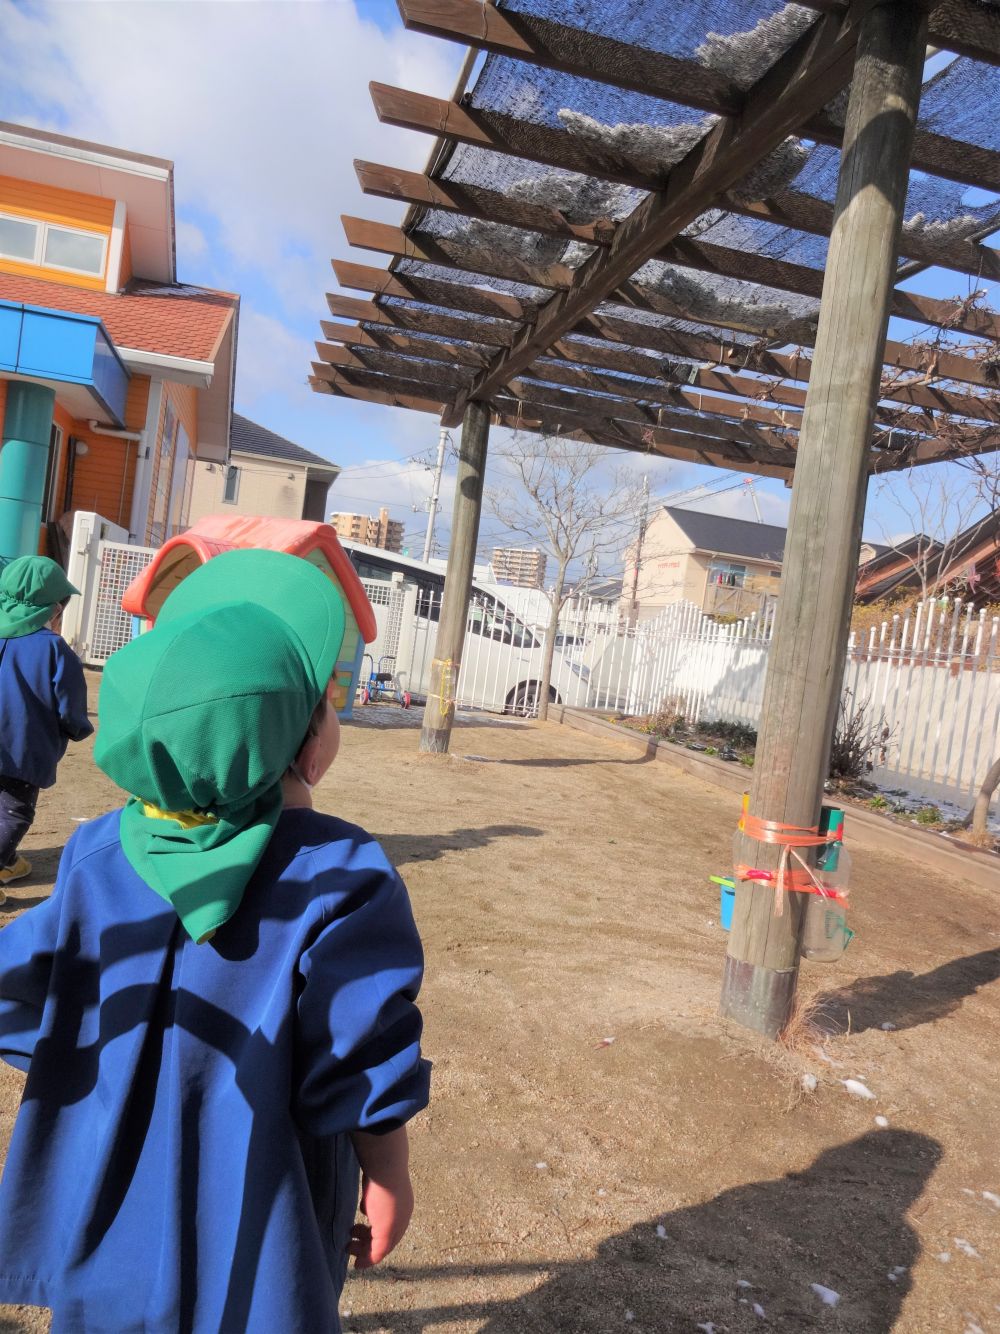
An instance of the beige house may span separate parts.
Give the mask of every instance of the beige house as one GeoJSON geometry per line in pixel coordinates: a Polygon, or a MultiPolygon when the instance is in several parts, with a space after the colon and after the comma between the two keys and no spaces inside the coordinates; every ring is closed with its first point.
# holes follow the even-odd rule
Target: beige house
{"type": "Polygon", "coordinates": [[[779,593],[786,532],[785,528],[677,507],[662,507],[651,516],[644,536],[637,573],[635,546],[626,551],[622,601],[624,610],[643,620],[655,615],[671,602],[690,601],[709,614],[743,616],[760,610],[779,593]]]}
{"type": "Polygon", "coordinates": [[[207,515],[231,513],[324,522],[326,516],[328,490],[342,470],[338,466],[238,414],[232,414],[229,464],[200,462],[196,464],[190,511],[190,524],[207,515]]]}

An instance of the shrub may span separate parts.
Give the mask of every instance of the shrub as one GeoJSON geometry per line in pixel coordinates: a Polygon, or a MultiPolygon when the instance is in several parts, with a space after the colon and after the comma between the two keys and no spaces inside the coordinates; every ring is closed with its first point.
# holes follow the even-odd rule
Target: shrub
{"type": "Polygon", "coordinates": [[[872,715],[871,700],[865,700],[855,705],[852,693],[846,690],[841,698],[830,758],[829,777],[834,780],[859,780],[872,771],[877,763],[884,763],[893,734],[881,713],[877,718],[872,715]]]}
{"type": "Polygon", "coordinates": [[[923,825],[931,825],[943,823],[943,818],[939,809],[933,805],[922,806],[916,813],[915,818],[916,822],[923,825]]]}

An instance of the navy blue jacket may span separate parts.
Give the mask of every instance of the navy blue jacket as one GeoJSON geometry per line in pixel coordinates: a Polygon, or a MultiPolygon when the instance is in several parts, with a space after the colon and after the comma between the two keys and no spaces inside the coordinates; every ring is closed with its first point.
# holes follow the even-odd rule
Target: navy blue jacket
{"type": "Polygon", "coordinates": [[[0,776],[19,779],[42,789],[54,785],[56,770],[70,740],[81,741],[94,731],[88,717],[86,684],[80,660],[60,636],[45,628],[14,639],[0,639],[0,776]]]}
{"type": "Polygon", "coordinates": [[[118,811],[82,826],[67,845],[52,898],[0,929],[0,1055],[29,1073],[0,1188],[0,1302],[51,1305],[59,1334],[327,1334],[340,1329],[336,1308],[357,1201],[357,1177],[344,1169],[346,1131],[395,1129],[427,1104],[429,1073],[418,1049],[422,1022],[414,1001],[422,975],[422,951],[403,883],[369,834],[331,817],[295,808],[284,813],[236,914],[204,945],[193,944],[170,906],[140,880],[121,852],[118,811]]]}

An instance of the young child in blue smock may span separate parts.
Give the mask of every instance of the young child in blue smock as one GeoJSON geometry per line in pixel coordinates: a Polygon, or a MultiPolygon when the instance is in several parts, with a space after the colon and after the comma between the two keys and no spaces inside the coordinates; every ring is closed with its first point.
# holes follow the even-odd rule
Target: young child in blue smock
{"type": "Polygon", "coordinates": [[[17,851],[34,818],[39,791],[55,784],[57,766],[71,741],[81,741],[94,731],[88,717],[86,684],[80,661],[53,627],[68,599],[78,592],[57,563],[42,556],[23,556],[6,563],[0,571],[0,887],[32,874],[31,863],[17,851]]]}
{"type": "Polygon", "coordinates": [[[28,1074],[0,1189],[0,1302],[51,1306],[54,1334],[324,1334],[339,1330],[338,1301],[350,1253],[359,1269],[376,1264],[400,1241],[413,1211],[405,1123],[428,1103],[429,1072],[420,1055],[421,1018],[414,1002],[422,977],[422,952],[404,886],[377,844],[363,830],[313,810],[310,792],[336,756],[340,732],[328,692],[344,629],[343,605],[329,579],[301,558],[274,552],[240,551],[218,556],[184,580],[165,602],[156,626],[109,659],[102,682],[95,760],[131,796],[124,808],[84,825],[66,847],[52,898],[0,930],[0,1054],[28,1074]],[[362,1208],[369,1222],[357,1224],[360,1162],[362,1208]]]}

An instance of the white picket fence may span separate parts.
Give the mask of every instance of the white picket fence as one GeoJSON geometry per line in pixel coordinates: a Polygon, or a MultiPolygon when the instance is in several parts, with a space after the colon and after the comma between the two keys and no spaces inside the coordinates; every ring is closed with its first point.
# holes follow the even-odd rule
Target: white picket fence
{"type": "MultiPolygon", "coordinates": [[[[868,718],[889,730],[885,753],[870,777],[883,787],[897,787],[927,799],[968,804],[989,766],[1000,752],[1000,620],[955,599],[941,599],[917,605],[909,615],[893,617],[862,636],[851,636],[844,674],[844,705],[849,715],[864,707],[868,718]]],[[[691,604],[678,604],[639,627],[629,713],[651,713],[668,700],[688,719],[759,723],[769,649],[774,627],[774,612],[727,626],[714,623],[691,604]]]]}
{"type": "MultiPolygon", "coordinates": [[[[849,714],[864,706],[870,720],[889,730],[885,749],[870,777],[882,787],[902,789],[924,799],[968,805],[993,758],[1000,753],[1000,622],[953,599],[924,604],[850,641],[844,675],[844,702],[849,714]]],[[[553,698],[566,705],[637,715],[651,714],[667,703],[690,720],[759,723],[775,609],[738,623],[719,624],[687,602],[668,606],[658,617],[635,626],[622,623],[617,606],[571,601],[561,615],[552,680],[553,698]]],[[[458,706],[521,713],[533,713],[543,654],[544,625],[522,620],[503,604],[504,589],[481,592],[472,599],[457,695],[458,706]]],[[[410,586],[366,583],[381,628],[374,654],[390,653],[401,686],[418,698],[427,690],[441,594],[419,594],[410,586]]]]}
{"type": "MultiPolygon", "coordinates": [[[[870,718],[888,729],[889,743],[871,777],[885,788],[897,787],[930,800],[969,804],[1000,746],[1000,620],[950,598],[923,603],[851,640],[844,671],[844,700],[849,712],[864,706],[870,718]]],[[[690,720],[759,723],[770,642],[774,627],[774,607],[739,623],[719,624],[691,603],[673,604],[649,621],[626,625],[616,605],[585,600],[568,602],[561,615],[552,675],[552,697],[564,705],[637,715],[653,713],[668,702],[690,720]]],[[[498,587],[493,593],[481,588],[470,602],[457,702],[461,706],[531,715],[535,710],[543,660],[546,610],[531,612],[513,602],[511,591],[498,587]]],[[[131,636],[131,622],[119,605],[122,592],[156,553],[118,540],[126,535],[96,515],[81,514],[73,530],[69,574],[83,594],[69,603],[64,631],[87,662],[98,666],[131,636]]],[[[380,632],[370,648],[376,667],[385,656],[401,687],[419,699],[427,690],[440,611],[441,592],[422,590],[398,576],[391,581],[364,581],[380,632]]]]}

